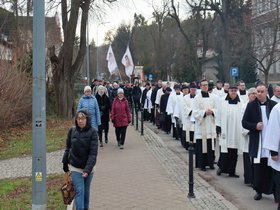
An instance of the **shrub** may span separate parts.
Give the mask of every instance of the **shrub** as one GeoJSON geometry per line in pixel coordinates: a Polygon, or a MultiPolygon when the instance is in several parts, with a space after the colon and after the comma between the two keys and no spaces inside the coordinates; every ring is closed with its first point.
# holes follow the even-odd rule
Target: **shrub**
{"type": "Polygon", "coordinates": [[[6,68],[8,67],[4,65],[0,65],[0,102],[1,106],[0,111],[0,130],[3,130],[13,126],[21,125],[31,119],[32,113],[32,81],[29,73],[24,72],[20,72],[15,69],[11,68],[6,68]]]}

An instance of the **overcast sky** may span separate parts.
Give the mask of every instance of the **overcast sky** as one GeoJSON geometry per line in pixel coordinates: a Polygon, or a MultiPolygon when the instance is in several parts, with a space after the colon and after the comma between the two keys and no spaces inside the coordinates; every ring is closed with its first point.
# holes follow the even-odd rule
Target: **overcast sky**
{"type": "MultiPolygon", "coordinates": [[[[100,45],[104,42],[104,38],[106,31],[111,30],[115,31],[121,23],[133,23],[133,21],[134,13],[141,14],[146,18],[146,20],[151,18],[153,10],[152,5],[153,0],[123,0],[118,2],[120,2],[121,3],[116,2],[112,4],[111,8],[106,8],[106,13],[102,18],[102,20],[98,20],[93,18],[94,19],[90,21],[90,26],[89,34],[90,39],[91,41],[93,37],[96,42],[96,37],[98,32],[98,43],[96,44],[100,45]]],[[[161,2],[161,0],[156,0],[157,3],[161,2]]]]}

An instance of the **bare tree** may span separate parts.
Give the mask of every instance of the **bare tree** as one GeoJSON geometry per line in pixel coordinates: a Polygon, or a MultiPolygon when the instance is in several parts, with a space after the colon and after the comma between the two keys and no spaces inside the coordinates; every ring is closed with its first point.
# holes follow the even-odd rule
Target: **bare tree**
{"type": "Polygon", "coordinates": [[[233,51],[231,44],[232,39],[231,34],[232,27],[234,22],[238,21],[238,18],[242,17],[243,12],[247,11],[246,8],[250,5],[250,1],[238,0],[230,0],[232,1],[226,0],[185,0],[191,8],[198,11],[212,11],[219,17],[221,24],[221,36],[222,60],[223,76],[226,81],[230,81],[229,69],[234,62],[233,62],[236,55],[234,55],[233,51]]]}
{"type": "Polygon", "coordinates": [[[152,5],[153,11],[152,16],[153,14],[154,23],[153,21],[155,27],[151,27],[150,33],[153,41],[155,56],[155,67],[156,69],[160,69],[164,74],[164,78],[167,79],[168,71],[170,71],[170,69],[166,69],[163,71],[164,70],[164,68],[162,56],[163,41],[164,27],[164,20],[168,14],[168,12],[167,3],[165,2],[164,1],[162,7],[157,7],[159,6],[152,5]]]}
{"type": "Polygon", "coordinates": [[[253,13],[253,36],[254,40],[253,47],[254,51],[252,56],[256,61],[258,65],[257,69],[262,72],[264,76],[265,84],[268,84],[269,74],[271,70],[273,65],[275,65],[280,59],[280,31],[279,20],[280,22],[279,15],[279,0],[268,0],[259,5],[255,5],[253,13]],[[260,11],[263,15],[257,15],[260,11]]]}
{"type": "MultiPolygon", "coordinates": [[[[58,55],[55,54],[55,50],[52,48],[50,51],[50,59],[52,63],[53,71],[53,76],[54,90],[56,99],[57,111],[59,115],[71,117],[74,102],[73,93],[75,80],[83,63],[86,50],[86,27],[89,15],[90,6],[95,1],[91,0],[71,0],[71,4],[66,0],[61,0],[62,22],[63,34],[64,38],[64,42],[58,55]],[[76,37],[76,31],[78,24],[78,20],[80,25],[79,44],[76,56],[74,56],[75,45],[74,45],[76,37]]],[[[108,2],[112,2],[115,0],[105,0],[108,2]]]]}
{"type": "Polygon", "coordinates": [[[197,34],[193,36],[186,31],[188,30],[184,28],[182,22],[179,17],[179,8],[177,8],[174,2],[174,0],[171,0],[171,8],[169,12],[169,16],[171,16],[176,22],[181,33],[185,39],[185,41],[187,48],[187,54],[188,56],[191,69],[196,73],[196,77],[200,79],[202,75],[202,71],[197,54],[197,50],[198,34],[196,33],[197,34]]]}

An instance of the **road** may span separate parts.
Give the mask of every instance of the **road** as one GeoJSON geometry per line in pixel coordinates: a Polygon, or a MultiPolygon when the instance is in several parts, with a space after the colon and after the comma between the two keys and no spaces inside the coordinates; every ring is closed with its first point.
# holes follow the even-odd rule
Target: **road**
{"type": "MultiPolygon", "coordinates": [[[[243,159],[242,155],[239,155],[236,173],[241,176],[238,178],[230,178],[226,175],[217,176],[216,174],[217,166],[215,166],[215,170],[208,170],[205,172],[200,171],[199,169],[195,169],[194,176],[199,176],[203,178],[211,185],[229,201],[240,209],[243,210],[273,210],[277,209],[277,205],[274,202],[273,195],[263,195],[263,197],[260,201],[256,201],[253,199],[255,192],[251,187],[244,185],[243,172],[243,159]]],[[[181,147],[181,142],[176,140],[170,135],[172,134],[168,135],[158,129],[150,123],[146,122],[145,121],[145,125],[154,131],[175,154],[186,164],[188,164],[188,159],[189,153],[181,147]]],[[[216,161],[219,157],[219,155],[216,151],[216,161]]]]}

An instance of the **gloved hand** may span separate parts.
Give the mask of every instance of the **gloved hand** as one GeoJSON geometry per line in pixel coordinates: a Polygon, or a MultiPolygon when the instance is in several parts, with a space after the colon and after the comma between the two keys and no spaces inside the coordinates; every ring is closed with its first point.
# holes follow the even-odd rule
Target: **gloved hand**
{"type": "Polygon", "coordinates": [[[101,106],[100,109],[103,113],[105,110],[105,106],[101,106]]]}
{"type": "Polygon", "coordinates": [[[67,163],[63,163],[63,170],[64,172],[68,172],[69,171],[69,167],[67,163]]]}

